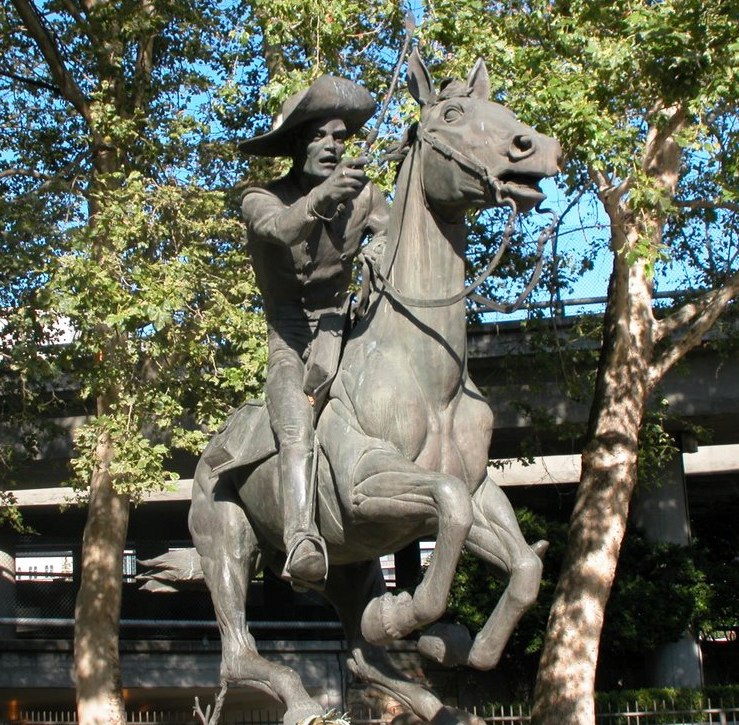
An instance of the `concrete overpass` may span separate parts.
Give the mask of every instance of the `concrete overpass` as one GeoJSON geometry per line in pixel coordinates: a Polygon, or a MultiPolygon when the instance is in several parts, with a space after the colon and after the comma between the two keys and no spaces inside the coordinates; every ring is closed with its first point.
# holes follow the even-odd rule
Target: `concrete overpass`
{"type": "MultiPolygon", "coordinates": [[[[578,360],[559,372],[555,366],[538,367],[535,341],[525,327],[516,324],[478,327],[469,333],[469,365],[472,376],[488,398],[497,420],[491,451],[491,474],[515,503],[567,517],[579,476],[580,435],[560,436],[564,427],[574,428],[587,422],[589,399],[563,396],[559,383],[562,375],[586,376],[588,369],[578,360]],[[525,410],[532,409],[552,423],[539,430],[525,410]],[[535,454],[525,465],[518,458],[533,438],[535,454]]],[[[723,520],[739,520],[739,361],[700,347],[666,378],[658,394],[667,401],[674,420],[671,428],[683,450],[665,470],[659,493],[635,500],[635,518],[658,538],[684,543],[690,538],[691,514],[723,520]],[[690,425],[700,425],[712,431],[711,443],[697,442],[688,435],[690,425]]],[[[44,609],[38,601],[19,611],[20,590],[29,584],[15,581],[15,554],[32,548],[69,550],[78,557],[85,511],[70,507],[60,514],[58,506],[70,500],[72,491],[59,486],[66,473],[72,431],[83,419],[77,415],[56,419],[65,433],[49,443],[42,458],[27,468],[21,487],[15,494],[28,522],[42,534],[37,540],[3,533],[0,539],[0,703],[11,697],[42,703],[72,702],[70,606],[49,627],[21,622],[32,608],[44,609]]],[[[160,703],[191,702],[193,693],[205,697],[217,685],[218,641],[210,613],[166,614],[171,606],[142,602],[129,586],[122,618],[134,623],[123,630],[122,656],[124,683],[133,705],[153,698],[160,703]],[[152,621],[194,620],[187,637],[170,627],[168,636],[157,638],[141,624],[141,610],[151,614],[152,621]]],[[[339,664],[343,646],[332,614],[267,580],[254,588],[250,601],[250,618],[262,624],[256,635],[269,656],[297,665],[312,688],[321,689],[327,707],[343,708],[346,673],[339,664]]],[[[186,516],[194,460],[184,457],[176,463],[183,476],[171,493],[152,494],[132,512],[129,537],[139,559],[160,553],[169,545],[187,544],[186,516]]],[[[651,673],[664,682],[697,684],[701,677],[700,651],[694,642],[684,641],[675,651],[655,655],[651,673]]],[[[400,647],[396,656],[418,669],[412,645],[400,647]]],[[[70,582],[57,582],[60,601],[74,595],[74,574],[70,582]]],[[[244,691],[241,702],[245,709],[268,704],[244,691]]],[[[184,607],[203,607],[201,600],[188,600],[184,607]]]]}

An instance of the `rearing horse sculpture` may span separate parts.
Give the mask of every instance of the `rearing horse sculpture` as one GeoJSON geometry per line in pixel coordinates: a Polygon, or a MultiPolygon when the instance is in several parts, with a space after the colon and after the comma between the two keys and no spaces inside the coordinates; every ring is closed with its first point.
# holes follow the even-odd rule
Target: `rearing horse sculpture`
{"type": "MultiPolygon", "coordinates": [[[[486,66],[479,60],[466,83],[450,81],[437,93],[418,54],[409,61],[409,90],[421,106],[421,121],[398,177],[387,246],[365,316],[351,332],[326,406],[317,425],[319,491],[317,508],[320,529],[328,544],[330,569],[324,595],[336,608],[344,626],[350,653],[349,664],[356,676],[388,692],[423,720],[438,720],[451,714],[431,692],[405,678],[389,664],[383,645],[437,620],[444,614],[453,576],[463,545],[509,579],[505,592],[475,641],[460,642],[452,628],[441,628],[419,638],[419,650],[441,662],[487,669],[495,666],[516,623],[538,595],[544,542],[532,548],[524,541],[508,499],[486,473],[493,422],[491,410],[467,374],[464,286],[465,212],[506,203],[525,212],[544,199],[537,182],[557,172],[560,144],[519,122],[511,112],[490,100],[486,66]],[[386,593],[378,558],[427,535],[436,535],[436,551],[415,593],[386,593]]],[[[282,542],[276,455],[217,476],[202,458],[195,474],[189,523],[205,579],[211,591],[222,640],[222,680],[259,688],[286,704],[285,725],[322,711],[308,695],[294,671],[261,658],[245,621],[244,604],[250,579],[265,564],[281,570],[282,542]]]]}

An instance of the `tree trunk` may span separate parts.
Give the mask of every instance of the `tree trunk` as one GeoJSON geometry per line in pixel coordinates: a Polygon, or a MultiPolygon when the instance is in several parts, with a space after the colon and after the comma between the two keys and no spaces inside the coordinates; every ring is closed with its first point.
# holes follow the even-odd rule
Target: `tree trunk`
{"type": "Polygon", "coordinates": [[[594,721],[594,685],[604,610],[608,599],[627,522],[629,504],[637,476],[638,436],[648,394],[648,373],[651,356],[651,285],[642,262],[630,265],[623,254],[616,253],[609,292],[609,301],[604,320],[603,343],[586,445],[583,451],[581,477],[570,525],[566,556],[555,593],[534,692],[533,725],[591,725],[594,721]]]}
{"type": "Polygon", "coordinates": [[[98,463],[91,480],[89,507],[83,540],[81,582],[76,601],[75,614],[74,661],[78,725],[126,725],[125,709],[122,697],[120,666],[118,648],[118,632],[121,606],[123,553],[127,532],[129,509],[128,497],[115,493],[107,467],[113,456],[113,446],[108,434],[102,434],[98,441],[96,458],[98,463]]]}

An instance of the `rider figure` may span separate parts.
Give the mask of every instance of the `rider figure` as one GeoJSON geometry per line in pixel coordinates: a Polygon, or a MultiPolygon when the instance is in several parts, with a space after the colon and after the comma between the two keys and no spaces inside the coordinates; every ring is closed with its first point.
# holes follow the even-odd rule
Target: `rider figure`
{"type": "Polygon", "coordinates": [[[243,152],[263,156],[291,156],[292,170],[264,188],[249,188],[243,198],[242,210],[247,229],[247,244],[264,304],[268,330],[268,367],[266,383],[266,402],[271,424],[279,445],[279,473],[284,519],[284,541],[287,557],[282,576],[298,588],[321,587],[327,575],[326,547],[315,523],[314,430],[313,388],[306,389],[306,364],[316,356],[327,359],[320,349],[342,332],[354,260],[364,236],[374,234],[373,245],[382,245],[389,213],[384,198],[363,173],[367,158],[343,158],[346,138],[357,132],[375,111],[375,102],[365,89],[349,80],[324,75],[307,89],[287,98],[271,131],[240,143],[243,152]]]}

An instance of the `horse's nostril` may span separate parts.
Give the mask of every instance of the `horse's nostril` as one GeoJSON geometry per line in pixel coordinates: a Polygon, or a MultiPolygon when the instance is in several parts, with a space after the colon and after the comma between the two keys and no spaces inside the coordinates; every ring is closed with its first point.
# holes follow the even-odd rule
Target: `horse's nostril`
{"type": "Polygon", "coordinates": [[[509,158],[515,161],[520,160],[529,156],[535,151],[534,139],[529,135],[522,135],[513,136],[509,151],[509,158]]]}

